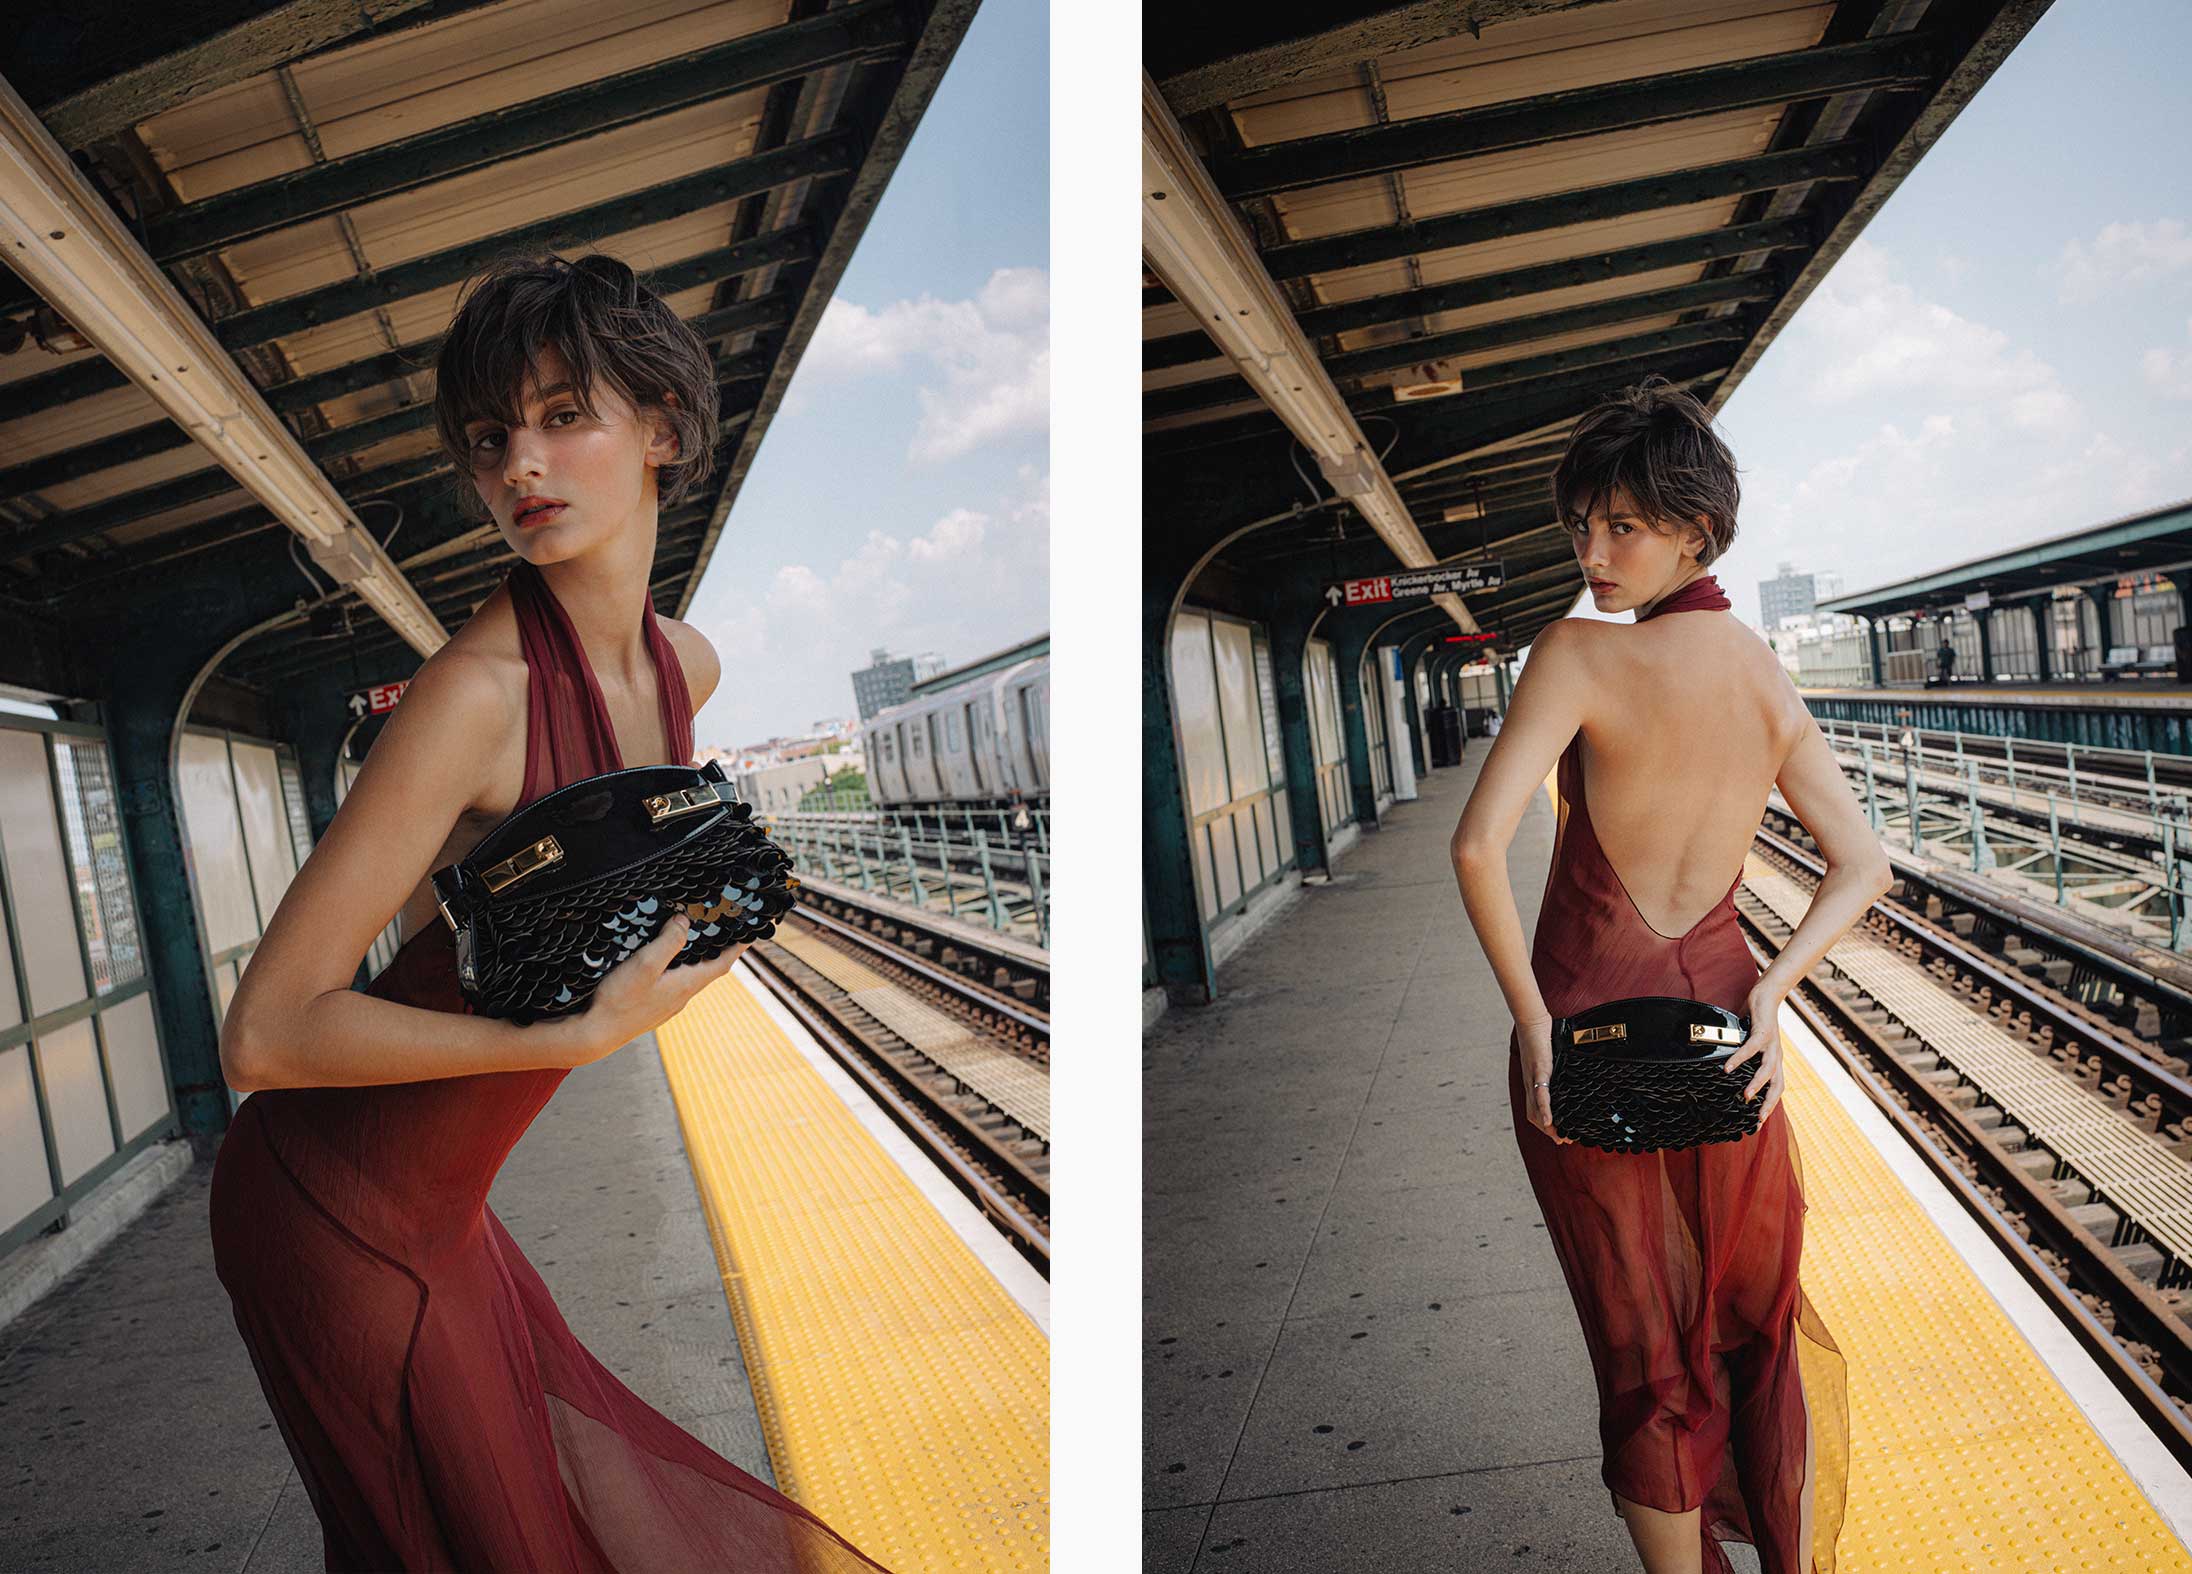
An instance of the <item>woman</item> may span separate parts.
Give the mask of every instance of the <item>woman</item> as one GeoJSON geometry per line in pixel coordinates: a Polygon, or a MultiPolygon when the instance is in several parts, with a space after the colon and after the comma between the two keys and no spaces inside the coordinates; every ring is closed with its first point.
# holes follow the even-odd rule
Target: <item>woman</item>
{"type": "Polygon", "coordinates": [[[649,763],[691,763],[693,714],[714,689],[719,663],[698,631],[655,615],[648,596],[659,514],[710,472],[718,414],[712,353],[622,262],[600,256],[513,261],[491,271],[459,311],[439,354],[435,411],[441,440],[516,560],[502,585],[415,675],[325,835],[279,904],[222,1023],[222,1068],[245,1098],[221,1147],[210,1196],[215,1262],[267,1398],[323,1527],[328,1569],[865,1571],[880,1568],[793,1501],[729,1463],[637,1398],[579,1343],[485,1198],[503,1159],[566,1075],[663,1022],[730,968],[742,945],[704,963],[669,966],[690,926],[674,922],[606,974],[583,1012],[522,1027],[469,1012],[429,880],[516,808],[582,776],[649,763]],[[407,938],[363,993],[348,988],[360,957],[394,914],[407,938]]]}
{"type": "Polygon", "coordinates": [[[1603,1478],[1649,1574],[1732,1570],[1721,1542],[1752,1543],[1767,1574],[1831,1574],[1847,1473],[1847,1426],[1841,1354],[1797,1282],[1804,1204],[1798,1151],[1784,1110],[1779,1008],[1785,997],[1888,885],[1888,864],[1822,735],[1769,647],[1733,617],[1708,566],[1733,540],[1738,492],[1734,462],[1698,402],[1655,376],[1584,417],[1553,477],[1554,500],[1599,611],[1636,610],[1635,625],[1563,620],[1539,635],[1451,843],[1463,900],[1513,1016],[1508,1082],[1517,1142],[1580,1318],[1598,1389],[1603,1478]],[[1758,1132],[1740,1141],[1623,1156],[1570,1141],[1553,1127],[1551,1022],[1610,999],[1652,994],[1691,997],[1748,1013],[1753,1032],[1728,1065],[1762,1110],[1758,1132]],[[1802,924],[1762,974],[1746,949],[1732,901],[1770,789],[1777,783],[1830,866],[1802,924]],[[1505,853],[1531,796],[1557,764],[1561,821],[1534,942],[1526,954],[1505,853]]]}

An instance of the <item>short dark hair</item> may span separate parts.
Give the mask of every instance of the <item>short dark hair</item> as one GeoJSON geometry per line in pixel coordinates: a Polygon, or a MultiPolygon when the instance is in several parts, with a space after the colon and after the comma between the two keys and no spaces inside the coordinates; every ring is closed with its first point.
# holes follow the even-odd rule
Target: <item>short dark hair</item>
{"type": "Polygon", "coordinates": [[[605,383],[638,410],[658,410],[668,417],[679,440],[679,459],[657,469],[658,504],[674,506],[713,472],[719,416],[714,356],[703,339],[623,262],[600,252],[569,260],[551,252],[509,255],[494,262],[468,286],[436,359],[435,417],[439,439],[464,478],[472,474],[472,459],[464,428],[475,419],[514,424],[519,393],[537,374],[542,346],[553,343],[573,372],[574,396],[588,416],[597,415],[591,393],[605,383]]]}
{"type": "Polygon", "coordinates": [[[1586,521],[1616,488],[1627,493],[1650,527],[1662,533],[1695,523],[1702,514],[1709,544],[1698,560],[1702,568],[1727,551],[1736,534],[1740,491],[1733,454],[1713,428],[1712,417],[1699,400],[1656,372],[1593,408],[1579,420],[1552,477],[1553,500],[1560,523],[1571,531],[1586,521]]]}

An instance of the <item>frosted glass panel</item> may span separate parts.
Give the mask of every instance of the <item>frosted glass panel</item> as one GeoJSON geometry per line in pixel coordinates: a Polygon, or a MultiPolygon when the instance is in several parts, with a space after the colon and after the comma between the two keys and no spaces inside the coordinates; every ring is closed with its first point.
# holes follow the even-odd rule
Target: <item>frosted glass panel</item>
{"type": "Polygon", "coordinates": [[[1241,893],[1237,855],[1231,817],[1221,817],[1211,822],[1209,829],[1216,882],[1216,898],[1220,907],[1227,907],[1239,900],[1241,893]]]}
{"type": "Polygon", "coordinates": [[[257,938],[260,929],[245,863],[244,845],[237,815],[227,742],[222,738],[186,731],[181,741],[178,768],[188,840],[190,871],[203,914],[208,949],[216,953],[257,938]]]}
{"type": "Polygon", "coordinates": [[[170,1109],[169,1091],[157,1048],[157,1037],[150,993],[141,993],[99,1014],[125,1142],[167,1117],[170,1109]]]}
{"type": "Polygon", "coordinates": [[[1267,786],[1262,728],[1257,713],[1256,677],[1250,629],[1245,625],[1214,620],[1215,663],[1225,729],[1232,798],[1244,797],[1267,786]]]}
{"type": "Polygon", "coordinates": [[[64,1187],[74,1181],[115,1150],[92,1021],[87,1016],[38,1039],[38,1048],[64,1187]]]}
{"type": "Polygon", "coordinates": [[[231,745],[241,817],[243,821],[251,875],[257,894],[261,930],[273,913],[297,868],[282,801],[278,764],[272,748],[235,739],[231,745]]]}
{"type": "Polygon", "coordinates": [[[27,1045],[18,1045],[0,1052],[0,1231],[10,1228],[53,1196],[39,1119],[27,1045]]]}
{"type": "Polygon", "coordinates": [[[104,743],[94,738],[56,736],[55,765],[61,788],[61,806],[95,992],[104,993],[140,979],[144,973],[134,894],[131,888],[110,762],[104,743]]]}
{"type": "Polygon", "coordinates": [[[65,863],[42,733],[0,728],[0,824],[28,983],[31,1016],[41,1015],[85,999],[88,992],[76,927],[76,897],[65,863]]]}
{"type": "Polygon", "coordinates": [[[235,961],[223,964],[215,970],[214,977],[217,1016],[216,1027],[224,1020],[227,1008],[237,986],[240,972],[235,961]]]}
{"type": "Polygon", "coordinates": [[[1227,801],[1224,758],[1218,727],[1218,699],[1209,646],[1209,618],[1184,612],[1176,618],[1171,641],[1171,674],[1191,816],[1203,814],[1227,801]]]}

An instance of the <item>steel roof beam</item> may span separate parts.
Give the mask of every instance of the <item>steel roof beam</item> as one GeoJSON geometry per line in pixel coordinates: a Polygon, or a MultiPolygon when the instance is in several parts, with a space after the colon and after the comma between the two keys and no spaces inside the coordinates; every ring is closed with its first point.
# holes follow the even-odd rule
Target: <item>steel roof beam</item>
{"type": "MultiPolygon", "coordinates": [[[[1695,266],[1751,253],[1807,248],[1815,244],[1818,231],[1804,215],[1754,224],[1722,227],[1693,235],[1497,272],[1317,309],[1300,314],[1304,332],[1320,337],[1406,319],[1683,266],[1695,266]]],[[[1145,341],[1142,366],[1146,371],[1216,359],[1218,352],[1200,329],[1145,341]]]]}
{"type": "Polygon", "coordinates": [[[1931,89],[1939,77],[1945,42],[1938,30],[1893,34],[1544,94],[1528,98],[1268,144],[1211,162],[1211,177],[1228,198],[1235,200],[1448,161],[1739,110],[1774,108],[1848,93],[1931,89]]]}
{"type": "MultiPolygon", "coordinates": [[[[61,146],[75,151],[196,97],[330,47],[425,7],[428,0],[286,0],[226,6],[233,20],[224,30],[111,71],[105,58],[96,67],[103,80],[65,79],[59,71],[31,72],[16,86],[39,102],[39,117],[61,146]]],[[[89,25],[100,46],[130,60],[135,48],[161,49],[166,36],[194,35],[206,25],[205,6],[152,8],[141,5],[117,6],[113,18],[92,17],[81,4],[69,8],[76,21],[89,25]],[[125,20],[126,27],[102,29],[95,24],[125,20]]],[[[478,0],[478,4],[433,8],[444,13],[480,8],[493,0],[478,0]]]]}
{"type": "MultiPolygon", "coordinates": [[[[857,139],[840,130],[608,200],[343,281],[231,314],[214,325],[221,342],[231,350],[251,347],[468,280],[507,251],[591,243],[802,178],[835,176],[849,171],[857,156],[857,139]]],[[[805,262],[815,256],[816,238],[800,229],[760,236],[708,255],[715,263],[698,283],[776,263],[805,262]]]]}
{"type": "MultiPolygon", "coordinates": [[[[236,478],[215,466],[79,510],[66,512],[40,524],[0,537],[0,562],[42,553],[235,488],[236,478]]],[[[185,445],[193,439],[170,423],[164,421],[0,471],[0,497],[13,497],[185,445]]],[[[330,461],[385,441],[431,427],[435,413],[430,399],[341,427],[304,442],[303,450],[316,461],[330,461]]],[[[763,352],[746,352],[717,361],[719,398],[729,396],[766,373],[769,357],[763,352]]],[[[434,454],[412,457],[351,481],[406,484],[450,467],[438,450],[434,454]]],[[[743,412],[725,418],[720,431],[730,431],[743,412]]],[[[345,497],[354,495],[354,488],[344,485],[345,497]]]]}
{"type": "Polygon", "coordinates": [[[1432,217],[1265,247],[1262,258],[1275,279],[1288,279],[1574,226],[1831,180],[1861,180],[1868,172],[1863,144],[1855,138],[1812,147],[1804,147],[1432,217]]]}
{"type": "MultiPolygon", "coordinates": [[[[1263,38],[1227,56],[1167,70],[1160,87],[1173,112],[1183,117],[1228,101],[1408,49],[1442,41],[1465,27],[1474,36],[1484,27],[1547,13],[1572,11],[1600,0],[1472,0],[1463,8],[1451,0],[1410,0],[1403,4],[1360,4],[1321,10],[1364,9],[1365,13],[1304,34],[1263,38]]],[[[1260,19],[1251,11],[1246,18],[1222,12],[1223,25],[1204,24],[1207,31],[1229,45],[1238,44],[1260,19]]],[[[1264,14],[1275,27],[1291,26],[1301,7],[1272,5],[1264,14]]],[[[1197,20],[1193,7],[1166,17],[1176,27],[1193,27],[1197,20]]]]}
{"type": "Polygon", "coordinates": [[[240,484],[302,540],[323,569],[350,585],[421,654],[430,654],[447,638],[444,631],[234,360],[222,351],[205,325],[11,87],[0,81],[0,237],[10,264],[220,461],[229,485],[240,484]]]}
{"type": "Polygon", "coordinates": [[[899,0],[861,0],[855,4],[522,103],[204,199],[156,217],[147,225],[147,250],[165,264],[414,189],[464,173],[841,64],[894,58],[910,47],[911,31],[899,0]]]}
{"type": "MultiPolygon", "coordinates": [[[[1322,365],[1337,382],[1462,355],[1719,304],[1769,299],[1778,289],[1777,276],[1765,269],[1546,312],[1324,356],[1322,365]]],[[[1145,420],[1255,397],[1244,379],[1229,376],[1148,392],[1142,401],[1145,420]]],[[[1462,374],[1465,387],[1490,368],[1471,368],[1462,374]]]]}
{"type": "MultiPolygon", "coordinates": [[[[1146,70],[1143,76],[1143,244],[1150,266],[1211,331],[1269,409],[1313,456],[1328,485],[1349,500],[1406,569],[1426,566],[1433,557],[1380,459],[1322,367],[1290,306],[1261,265],[1246,231],[1220,196],[1146,70]]],[[[1467,630],[1475,625],[1458,595],[1432,597],[1467,630]]]]}

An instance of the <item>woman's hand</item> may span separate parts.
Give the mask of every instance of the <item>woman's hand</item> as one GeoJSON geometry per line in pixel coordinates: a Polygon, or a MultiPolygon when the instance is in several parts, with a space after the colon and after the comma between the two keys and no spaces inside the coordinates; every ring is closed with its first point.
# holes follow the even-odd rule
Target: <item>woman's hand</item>
{"type": "Polygon", "coordinates": [[[603,1058],[678,1013],[697,993],[725,975],[751,942],[733,944],[711,960],[672,967],[671,962],[687,941],[693,921],[680,911],[664,924],[661,932],[607,970],[583,1009],[557,1020],[569,1038],[567,1057],[574,1068],[603,1058]]]}
{"type": "Polygon", "coordinates": [[[1574,1140],[1558,1134],[1553,1125],[1549,1084],[1552,1078],[1553,1056],[1551,1037],[1552,1018],[1517,1021],[1515,1027],[1522,1065],[1526,1113],[1529,1120],[1556,1143],[1568,1144],[1574,1140]]]}
{"type": "Polygon", "coordinates": [[[1723,1065],[1724,1074],[1735,1075],[1753,1054],[1759,1057],[1754,1073],[1744,1089],[1745,1100],[1756,1098],[1762,1088],[1767,1089],[1759,1116],[1761,1126],[1771,1114],[1784,1088],[1783,1048],[1778,1023],[1779,1011],[1783,997],[1776,992],[1753,993],[1746,1008],[1752,1022],[1751,1036],[1723,1065]]]}

